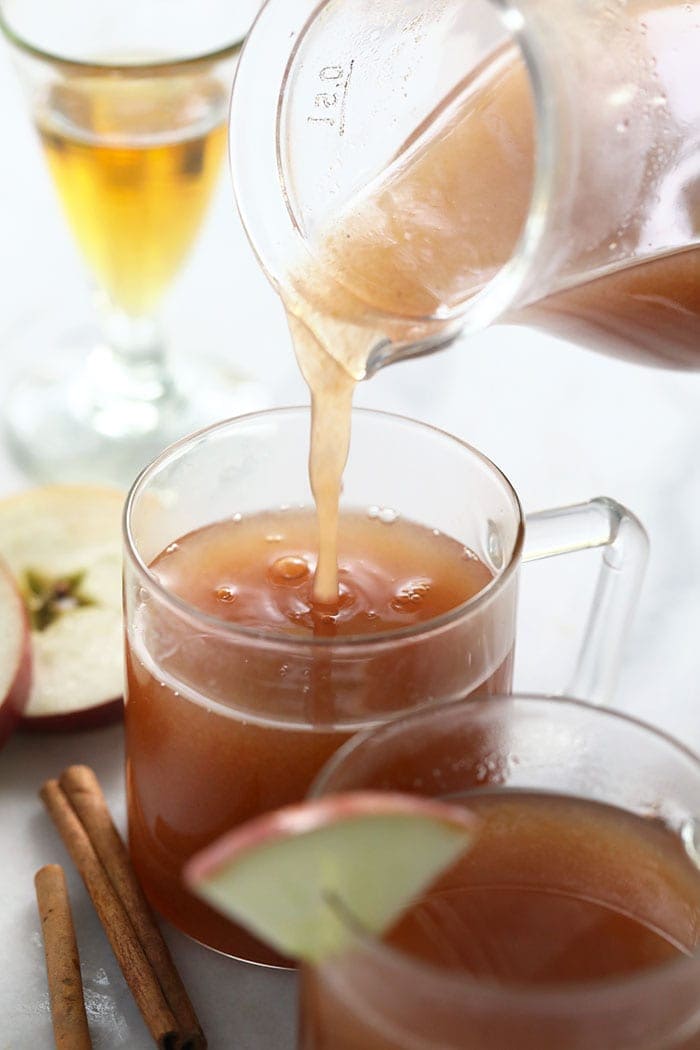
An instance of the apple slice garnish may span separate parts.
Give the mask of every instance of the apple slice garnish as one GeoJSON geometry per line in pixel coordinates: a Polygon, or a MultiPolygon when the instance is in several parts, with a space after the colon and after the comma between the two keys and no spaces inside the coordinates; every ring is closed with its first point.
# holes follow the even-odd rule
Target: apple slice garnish
{"type": "Polygon", "coordinates": [[[389,928],[409,903],[469,847],[479,823],[462,807],[430,799],[384,792],[356,792],[313,800],[266,814],[234,830],[190,861],[184,870],[185,883],[209,904],[241,924],[286,956],[314,962],[343,950],[352,941],[354,929],[377,935],[389,928]]]}
{"type": "Polygon", "coordinates": [[[28,616],[21,596],[9,569],[0,563],[0,747],[4,744],[18,723],[29,698],[31,678],[31,653],[29,623],[28,616]]]}
{"type": "Polygon", "coordinates": [[[85,729],[115,720],[121,716],[123,687],[123,650],[121,606],[121,515],[125,496],[119,491],[90,485],[80,486],[57,485],[32,489],[0,501],[0,556],[5,560],[24,600],[31,629],[32,681],[29,699],[21,723],[22,728],[41,730],[85,729]]]}

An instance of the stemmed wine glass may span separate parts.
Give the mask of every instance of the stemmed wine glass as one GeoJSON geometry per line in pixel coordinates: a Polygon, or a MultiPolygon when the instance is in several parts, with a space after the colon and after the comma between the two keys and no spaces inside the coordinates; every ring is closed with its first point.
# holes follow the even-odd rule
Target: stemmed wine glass
{"type": "Polygon", "coordinates": [[[259,7],[259,0],[99,0],[0,0],[0,25],[9,42],[64,212],[98,286],[96,330],[52,337],[51,357],[20,377],[8,394],[5,423],[10,443],[22,465],[34,476],[67,480],[96,478],[126,483],[161,448],[179,436],[221,416],[260,406],[261,388],[214,363],[195,346],[187,362],[170,358],[155,311],[193,244],[217,181],[225,152],[228,101],[241,41],[259,7]]]}

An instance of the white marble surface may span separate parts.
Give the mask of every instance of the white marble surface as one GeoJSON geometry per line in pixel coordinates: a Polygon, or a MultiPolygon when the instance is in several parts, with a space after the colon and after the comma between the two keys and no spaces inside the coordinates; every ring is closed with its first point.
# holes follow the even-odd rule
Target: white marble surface
{"type": "MultiPolygon", "coordinates": [[[[359,391],[359,403],[387,408],[434,422],[478,445],[508,473],[529,510],[604,494],[615,496],[637,512],[651,534],[652,556],[622,674],[616,703],[680,735],[689,744],[700,748],[700,644],[700,377],[633,368],[521,330],[497,329],[446,354],[387,370],[359,391]]],[[[118,820],[123,824],[122,739],[119,727],[87,734],[58,737],[16,736],[0,757],[0,1050],[21,1050],[52,1045],[39,925],[34,906],[32,875],[41,864],[56,860],[70,865],[35,796],[40,782],[73,761],[90,761],[102,779],[118,820]]],[[[0,120],[3,148],[0,158],[0,394],[18,363],[12,339],[39,311],[85,311],[88,302],[84,272],[64,226],[4,50],[0,49],[0,120]]],[[[223,180],[203,236],[167,305],[168,325],[182,346],[206,347],[268,381],[274,404],[306,401],[305,390],[295,370],[279,306],[255,264],[236,217],[227,179],[223,180]]],[[[289,974],[260,971],[213,955],[167,931],[214,1050],[291,1050],[294,1044],[294,978],[289,974]]],[[[524,571],[516,679],[519,687],[543,692],[560,686],[571,660],[584,611],[588,566],[580,556],[530,567],[524,571]]],[[[151,1045],[78,879],[71,871],[70,880],[96,1048],[141,1050],[151,1045]]],[[[0,496],[27,484],[0,444],[0,496]]]]}

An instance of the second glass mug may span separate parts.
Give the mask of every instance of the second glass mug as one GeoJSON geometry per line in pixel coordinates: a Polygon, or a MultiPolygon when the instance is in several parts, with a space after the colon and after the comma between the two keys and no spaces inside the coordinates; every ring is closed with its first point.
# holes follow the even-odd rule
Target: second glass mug
{"type": "Polygon", "coordinates": [[[639,521],[616,502],[604,498],[524,517],[517,495],[502,472],[474,448],[430,426],[386,413],[356,410],[353,420],[353,445],[345,474],[341,509],[378,513],[379,507],[440,532],[472,550],[494,575],[490,583],[470,600],[438,618],[388,632],[328,638],[248,627],[211,616],[165,588],[148,568],[155,557],[184,536],[211,523],[277,509],[283,524],[284,508],[312,507],[307,472],[309,410],[300,408],[266,411],[218,424],[171,447],[140,476],[129,495],[125,520],[125,621],[127,626],[126,763],[130,850],[138,875],[150,900],[161,914],[197,940],[231,955],[274,965],[280,958],[190,896],[181,885],[180,872],[187,859],[230,828],[255,815],[303,797],[325,760],[353,733],[425,704],[456,696],[510,692],[520,563],[598,546],[602,552],[598,582],[574,680],[566,684],[570,693],[602,701],[610,697],[628,624],[646,562],[647,540],[639,521]]]}
{"type": "Polygon", "coordinates": [[[483,838],[436,885],[399,935],[383,941],[352,927],[347,910],[336,913],[350,935],[348,951],[303,969],[300,1049],[309,1050],[699,1050],[700,1041],[700,954],[697,947],[700,906],[697,842],[700,807],[700,761],[680,744],[649,726],[613,711],[560,697],[515,696],[444,704],[406,716],[352,740],[330,760],[311,790],[315,797],[351,791],[386,790],[443,797],[472,806],[483,820],[483,838]],[[650,936],[667,942],[644,940],[644,951],[630,950],[633,937],[650,936]]]}
{"type": "Polygon", "coordinates": [[[404,0],[267,0],[244,50],[234,86],[230,140],[233,177],[239,209],[260,262],[290,308],[319,333],[331,353],[336,342],[329,318],[362,328],[369,342],[356,369],[358,379],[403,356],[438,348],[462,332],[475,332],[496,321],[534,325],[590,348],[657,365],[700,368],[697,333],[700,322],[700,93],[696,90],[700,3],[681,0],[579,0],[404,0]]]}

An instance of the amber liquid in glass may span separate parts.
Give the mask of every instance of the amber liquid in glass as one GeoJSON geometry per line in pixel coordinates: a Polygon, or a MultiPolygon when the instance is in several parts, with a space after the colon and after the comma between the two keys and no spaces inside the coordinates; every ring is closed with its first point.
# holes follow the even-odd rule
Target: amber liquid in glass
{"type": "MultiPolygon", "coordinates": [[[[168,590],[221,620],[269,634],[275,643],[268,650],[243,639],[235,651],[215,636],[174,638],[162,609],[141,608],[127,662],[126,733],[130,852],[151,903],[165,916],[198,940],[228,953],[264,962],[278,962],[278,956],[192,898],[181,885],[180,870],[190,856],[247,818],[304,797],[323,763],[352,732],[371,724],[464,681],[464,654],[467,644],[424,639],[404,653],[401,672],[391,647],[354,671],[352,663],[309,648],[302,657],[289,658],[283,640],[337,639],[391,632],[419,625],[457,608],[491,583],[492,573],[473,553],[443,534],[374,509],[367,513],[342,513],[339,539],[340,595],[335,606],[319,606],[311,595],[317,548],[316,519],[310,510],[260,514],[213,524],[179,539],[155,559],[151,569],[168,590]]],[[[498,663],[478,686],[482,694],[509,691],[512,676],[510,641],[506,640],[498,663]]]]}
{"type": "MultiPolygon", "coordinates": [[[[700,911],[700,873],[685,851],[680,836],[653,819],[646,819],[603,804],[559,796],[505,790],[468,795],[465,802],[483,821],[473,848],[412,905],[385,938],[385,943],[415,961],[437,967],[453,980],[463,974],[465,986],[475,978],[504,986],[538,989],[627,977],[687,956],[698,947],[700,911]]],[[[490,1046],[483,1021],[473,1020],[480,1039],[471,1043],[468,1013],[438,1009],[432,1018],[429,1003],[418,1009],[412,1001],[410,982],[401,988],[399,972],[372,975],[372,954],[361,950],[358,957],[333,964],[305,973],[303,1050],[405,1050],[430,1032],[436,1050],[490,1046]],[[355,965],[364,967],[363,980],[382,984],[382,1003],[358,1000],[355,965]]],[[[508,1035],[508,1003],[504,997],[495,1044],[499,1050],[542,1050],[543,1031],[533,1006],[528,1035],[521,1024],[508,1035]]],[[[602,1015],[599,1045],[610,1046],[602,1015]]],[[[565,1035],[555,1050],[568,1050],[565,1035]]],[[[697,1048],[700,1039],[678,1046],[697,1048]]],[[[451,986],[444,996],[460,996],[451,986]]]]}
{"type": "Polygon", "coordinates": [[[38,118],[39,132],[58,193],[74,233],[94,273],[115,304],[134,316],[151,310],[182,263],[198,231],[221,168],[226,138],[226,95],[219,84],[199,77],[174,74],[157,78],[83,78],[73,86],[70,82],[55,86],[38,118]]]}

